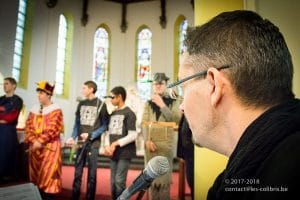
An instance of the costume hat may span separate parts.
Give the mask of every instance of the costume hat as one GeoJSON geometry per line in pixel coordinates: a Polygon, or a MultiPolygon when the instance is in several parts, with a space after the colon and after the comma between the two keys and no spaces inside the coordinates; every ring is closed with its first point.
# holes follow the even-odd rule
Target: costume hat
{"type": "Polygon", "coordinates": [[[53,94],[53,92],[55,87],[54,83],[53,86],[46,81],[41,81],[37,83],[37,90],[36,88],[37,92],[39,90],[43,91],[52,96],[53,94]]]}
{"type": "Polygon", "coordinates": [[[166,83],[169,79],[170,78],[166,76],[165,73],[155,73],[153,79],[153,81],[160,83],[164,81],[166,81],[166,83]]]}

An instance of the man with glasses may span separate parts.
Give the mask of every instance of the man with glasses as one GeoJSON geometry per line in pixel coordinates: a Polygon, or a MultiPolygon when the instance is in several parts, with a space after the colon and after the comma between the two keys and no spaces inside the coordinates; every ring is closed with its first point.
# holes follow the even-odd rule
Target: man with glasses
{"type": "Polygon", "coordinates": [[[298,187],[300,160],[299,154],[300,150],[300,101],[293,96],[292,88],[293,66],[290,53],[283,37],[278,28],[268,20],[263,19],[257,14],[251,11],[233,11],[221,13],[202,26],[189,29],[186,40],[187,50],[184,54],[182,63],[179,72],[179,81],[168,86],[170,87],[181,85],[184,92],[184,99],[181,105],[192,131],[195,144],[228,156],[229,160],[225,170],[218,176],[208,193],[208,199],[283,199],[292,192],[296,192],[298,187]]]}
{"type": "MultiPolygon", "coordinates": [[[[153,79],[153,94],[150,100],[145,104],[143,116],[142,121],[144,124],[149,122],[149,126],[144,126],[142,131],[144,136],[145,142],[145,165],[152,158],[159,155],[167,157],[169,162],[170,166],[172,166],[174,155],[174,145],[175,133],[173,132],[173,128],[163,127],[156,127],[152,126],[152,121],[153,123],[162,122],[175,122],[177,125],[181,117],[181,112],[179,108],[180,101],[171,97],[167,91],[167,81],[170,79],[163,73],[155,73],[153,79]]],[[[170,199],[170,185],[172,182],[172,167],[170,167],[170,171],[166,174],[158,178],[153,181],[150,187],[150,199],[157,200],[166,200],[170,199]]]]}

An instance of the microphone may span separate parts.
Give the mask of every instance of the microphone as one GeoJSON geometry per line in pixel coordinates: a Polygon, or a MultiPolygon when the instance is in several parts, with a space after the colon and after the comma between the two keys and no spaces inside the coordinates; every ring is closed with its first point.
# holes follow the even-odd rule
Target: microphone
{"type": "Polygon", "coordinates": [[[149,161],[146,167],[142,172],[133,182],[130,187],[129,187],[123,191],[121,195],[116,199],[119,200],[127,200],[138,191],[145,190],[149,187],[154,179],[159,177],[167,173],[168,172],[170,168],[169,163],[166,157],[160,156],[155,156],[149,161]]]}

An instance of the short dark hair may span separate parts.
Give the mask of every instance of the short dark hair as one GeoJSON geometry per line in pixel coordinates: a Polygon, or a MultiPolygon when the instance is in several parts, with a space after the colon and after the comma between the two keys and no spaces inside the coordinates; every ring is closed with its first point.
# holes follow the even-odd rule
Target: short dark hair
{"type": "Polygon", "coordinates": [[[17,82],[16,81],[13,77],[7,77],[5,78],[3,79],[7,81],[8,81],[12,84],[17,86],[17,82]]]}
{"type": "Polygon", "coordinates": [[[126,99],[126,94],[127,96],[125,88],[121,86],[116,86],[118,87],[114,87],[111,91],[111,93],[115,94],[116,95],[121,95],[123,101],[127,100],[126,99]]]}
{"type": "Polygon", "coordinates": [[[224,70],[232,84],[234,90],[238,97],[245,105],[259,107],[267,107],[276,105],[294,97],[292,90],[293,66],[290,53],[283,36],[275,25],[268,20],[264,19],[255,12],[243,10],[238,10],[234,11],[221,13],[205,24],[199,27],[189,28],[185,42],[189,56],[189,62],[196,72],[209,67],[219,67],[223,65],[229,65],[230,68],[224,70]]]}
{"type": "Polygon", "coordinates": [[[93,93],[95,94],[97,91],[97,85],[94,81],[88,80],[90,81],[87,81],[83,84],[85,85],[89,87],[89,88],[93,88],[93,93]]]}

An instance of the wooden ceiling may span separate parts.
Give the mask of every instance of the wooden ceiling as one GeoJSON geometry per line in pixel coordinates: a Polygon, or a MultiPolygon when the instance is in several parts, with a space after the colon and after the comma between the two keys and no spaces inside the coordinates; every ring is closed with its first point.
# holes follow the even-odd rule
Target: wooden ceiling
{"type": "MultiPolygon", "coordinates": [[[[167,21],[166,12],[166,1],[168,0],[104,0],[107,1],[119,3],[122,5],[121,10],[122,15],[120,28],[123,33],[126,32],[127,28],[127,18],[126,20],[127,12],[127,5],[131,3],[135,3],[153,1],[160,1],[161,16],[159,16],[159,23],[163,29],[166,28],[167,21]]],[[[82,13],[81,22],[83,26],[86,26],[87,23],[89,18],[88,9],[89,0],[82,0],[82,13]]],[[[46,5],[50,8],[54,8],[59,0],[46,0],[46,5]]],[[[191,3],[194,8],[194,0],[190,0],[191,3]]]]}
{"type": "Polygon", "coordinates": [[[159,22],[162,28],[165,28],[166,26],[166,0],[104,0],[107,1],[119,3],[122,5],[122,11],[121,9],[122,15],[121,24],[120,26],[121,30],[123,33],[126,32],[128,23],[127,22],[126,18],[127,12],[127,5],[131,3],[135,3],[151,1],[160,1],[161,12],[161,16],[159,17],[160,21],[161,22],[159,22]]]}
{"type": "Polygon", "coordinates": [[[105,1],[110,1],[119,3],[123,3],[127,4],[132,3],[144,2],[149,1],[156,1],[154,0],[107,0],[105,1]]]}

